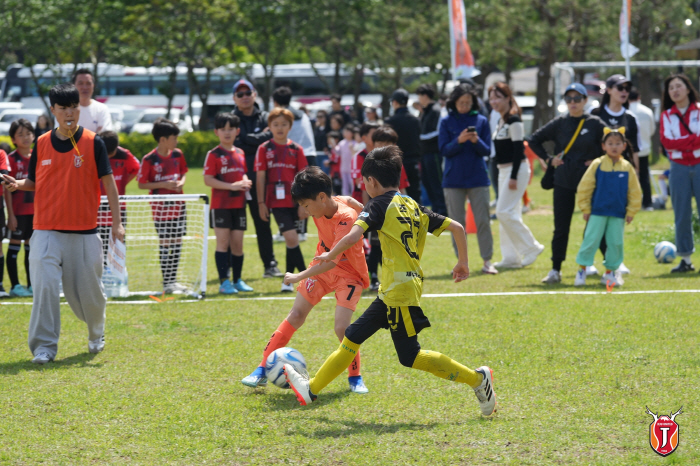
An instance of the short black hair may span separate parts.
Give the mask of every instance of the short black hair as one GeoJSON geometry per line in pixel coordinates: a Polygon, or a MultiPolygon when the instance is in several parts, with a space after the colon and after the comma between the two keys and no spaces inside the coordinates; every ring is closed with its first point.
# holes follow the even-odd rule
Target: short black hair
{"type": "Polygon", "coordinates": [[[402,151],[394,145],[373,149],[366,157],[361,169],[361,175],[365,178],[374,177],[383,188],[399,187],[402,165],[402,151]]]}
{"type": "Polygon", "coordinates": [[[317,166],[308,166],[304,169],[296,174],[291,189],[292,200],[297,203],[303,200],[315,200],[320,193],[325,193],[329,198],[332,194],[332,182],[329,176],[317,166]]]}
{"type": "Polygon", "coordinates": [[[99,134],[100,138],[104,141],[108,155],[112,153],[116,150],[119,145],[119,137],[117,133],[113,131],[104,131],[99,134]]]}
{"type": "Polygon", "coordinates": [[[361,126],[359,130],[359,132],[360,136],[364,136],[369,134],[373,129],[378,129],[380,125],[378,123],[374,122],[364,122],[361,126]]]}
{"type": "Polygon", "coordinates": [[[334,93],[335,94],[331,94],[330,97],[331,100],[335,100],[339,102],[340,103],[342,96],[340,94],[334,93]]]}
{"type": "Polygon", "coordinates": [[[419,95],[426,95],[431,99],[433,99],[435,95],[435,88],[430,84],[421,84],[417,89],[416,92],[419,95]]]}
{"type": "Polygon", "coordinates": [[[282,106],[289,106],[292,96],[292,92],[290,88],[286,86],[281,86],[283,87],[279,87],[273,91],[272,98],[274,102],[282,106]]]}
{"type": "Polygon", "coordinates": [[[58,105],[65,107],[69,107],[78,106],[80,101],[79,92],[73,84],[69,83],[65,83],[54,86],[49,92],[49,99],[51,107],[58,105]]]}
{"type": "Polygon", "coordinates": [[[628,101],[637,101],[639,98],[639,92],[637,87],[632,86],[628,97],[628,101]]]}
{"type": "Polygon", "coordinates": [[[214,123],[215,129],[221,129],[225,127],[227,123],[233,128],[238,128],[240,125],[240,118],[236,115],[229,112],[220,112],[215,115],[214,123]]]}
{"type": "Polygon", "coordinates": [[[342,129],[343,131],[347,131],[346,130],[354,133],[355,131],[355,125],[352,123],[348,123],[344,125],[342,129]]]}
{"type": "Polygon", "coordinates": [[[342,137],[339,131],[329,131],[326,136],[326,138],[330,138],[329,137],[339,140],[343,138],[342,137]]]}
{"type": "Polygon", "coordinates": [[[94,81],[94,76],[91,70],[90,70],[86,68],[80,68],[73,73],[71,82],[73,83],[71,84],[75,84],[78,75],[85,74],[89,74],[92,78],[93,76],[93,83],[94,81]]]}
{"type": "Polygon", "coordinates": [[[4,142],[0,142],[0,150],[2,150],[8,153],[12,151],[11,147],[8,143],[4,142]]]}
{"type": "Polygon", "coordinates": [[[173,135],[179,135],[180,130],[176,124],[169,120],[163,117],[159,117],[154,123],[152,131],[152,134],[156,142],[160,142],[160,138],[164,137],[167,138],[173,135]]]}
{"type": "Polygon", "coordinates": [[[14,139],[15,135],[20,128],[20,127],[24,127],[32,133],[34,133],[34,128],[31,122],[21,117],[20,119],[13,121],[10,126],[9,133],[11,139],[14,139]]]}
{"type": "Polygon", "coordinates": [[[398,144],[398,135],[389,125],[383,125],[378,127],[376,131],[372,135],[372,139],[373,143],[382,142],[387,142],[394,145],[398,144]]]}

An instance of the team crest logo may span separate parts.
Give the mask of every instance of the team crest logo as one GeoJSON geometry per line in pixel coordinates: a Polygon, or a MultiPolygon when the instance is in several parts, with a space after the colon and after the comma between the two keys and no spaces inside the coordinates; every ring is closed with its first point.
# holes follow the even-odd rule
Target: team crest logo
{"type": "Polygon", "coordinates": [[[77,168],[81,167],[83,163],[83,156],[81,155],[73,154],[74,156],[74,166],[77,168]]]}
{"type": "Polygon", "coordinates": [[[266,157],[269,159],[273,159],[275,158],[275,154],[273,150],[268,149],[266,153],[266,157]]]}
{"type": "Polygon", "coordinates": [[[671,416],[662,415],[658,416],[647,408],[646,413],[652,415],[654,420],[650,425],[650,445],[653,450],[662,457],[666,457],[675,451],[679,443],[679,426],[674,420],[676,416],[682,413],[682,407],[675,413],[669,415],[671,416]]]}
{"type": "Polygon", "coordinates": [[[226,157],[223,157],[221,160],[222,165],[227,165],[228,161],[226,157]]]}
{"type": "Polygon", "coordinates": [[[157,164],[154,164],[154,169],[156,172],[157,173],[162,173],[162,167],[159,163],[155,163],[157,164]]]}
{"type": "Polygon", "coordinates": [[[313,290],[315,286],[316,280],[312,279],[306,279],[306,289],[308,293],[311,293],[313,290]]]}

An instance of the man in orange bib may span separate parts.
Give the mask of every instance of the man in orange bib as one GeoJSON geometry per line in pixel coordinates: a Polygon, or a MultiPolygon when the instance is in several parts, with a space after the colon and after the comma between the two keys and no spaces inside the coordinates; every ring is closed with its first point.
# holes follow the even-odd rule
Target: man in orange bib
{"type": "Polygon", "coordinates": [[[97,233],[97,217],[100,200],[100,180],[107,194],[112,218],[112,231],[115,238],[124,241],[124,230],[121,219],[117,189],[104,142],[95,133],[79,126],[79,93],[73,84],[63,84],[53,87],[49,94],[51,109],[59,127],[39,137],[30,158],[28,178],[20,180],[3,175],[4,182],[9,190],[35,191],[34,231],[29,259],[34,298],[29,327],[28,343],[34,357],[32,362],[44,365],[56,357],[60,332],[60,285],[62,280],[65,297],[76,316],[88,325],[88,352],[99,353],[104,349],[104,333],[106,302],[101,279],[103,269],[101,240],[97,233]]]}

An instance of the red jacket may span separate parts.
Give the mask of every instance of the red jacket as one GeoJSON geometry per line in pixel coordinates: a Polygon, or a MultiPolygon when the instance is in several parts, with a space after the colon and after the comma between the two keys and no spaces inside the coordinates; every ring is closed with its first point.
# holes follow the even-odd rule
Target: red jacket
{"type": "Polygon", "coordinates": [[[700,164],[700,105],[696,102],[691,104],[683,116],[675,105],[662,113],[660,124],[660,139],[661,143],[668,153],[670,160],[679,164],[689,166],[700,164]],[[691,130],[690,132],[686,129],[686,125],[691,130]],[[685,126],[681,121],[682,118],[685,123],[685,126]]]}

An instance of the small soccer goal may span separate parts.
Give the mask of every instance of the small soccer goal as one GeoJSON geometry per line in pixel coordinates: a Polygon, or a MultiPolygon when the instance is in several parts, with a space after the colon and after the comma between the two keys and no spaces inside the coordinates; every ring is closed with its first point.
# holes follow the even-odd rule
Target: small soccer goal
{"type": "Polygon", "coordinates": [[[106,195],[102,196],[98,217],[98,230],[103,242],[103,283],[108,297],[124,297],[136,295],[156,295],[164,292],[204,297],[207,283],[207,260],[209,221],[209,200],[207,195],[154,195],[120,196],[122,219],[125,228],[126,264],[126,280],[118,280],[109,268],[107,253],[112,220],[106,195]]]}

